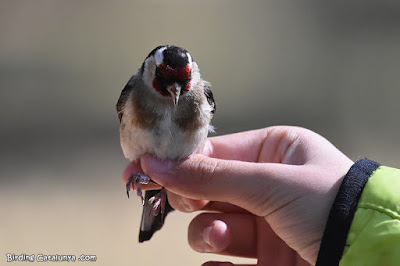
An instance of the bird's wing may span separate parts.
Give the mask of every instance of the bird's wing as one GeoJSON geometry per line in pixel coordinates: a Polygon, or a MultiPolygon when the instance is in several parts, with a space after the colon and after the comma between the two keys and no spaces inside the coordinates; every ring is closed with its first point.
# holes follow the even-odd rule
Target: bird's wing
{"type": "Polygon", "coordinates": [[[134,86],[135,80],[135,76],[134,74],[125,86],[121,93],[121,94],[116,105],[116,108],[120,122],[121,122],[123,114],[123,110],[126,102],[129,96],[131,91],[134,86]]]}
{"type": "Polygon", "coordinates": [[[210,106],[211,106],[212,110],[211,109],[212,114],[214,114],[216,110],[216,105],[211,88],[211,84],[208,82],[204,81],[204,93],[210,106]]]}

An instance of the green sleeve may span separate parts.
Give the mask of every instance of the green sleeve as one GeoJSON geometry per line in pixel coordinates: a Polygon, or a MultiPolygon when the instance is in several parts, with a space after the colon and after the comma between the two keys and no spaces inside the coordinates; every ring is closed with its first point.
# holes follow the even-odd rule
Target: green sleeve
{"type": "Polygon", "coordinates": [[[400,265],[400,170],[384,166],[380,166],[371,175],[362,193],[351,225],[343,255],[339,265],[344,266],[348,266],[360,265],[364,266],[375,265],[400,265]]]}

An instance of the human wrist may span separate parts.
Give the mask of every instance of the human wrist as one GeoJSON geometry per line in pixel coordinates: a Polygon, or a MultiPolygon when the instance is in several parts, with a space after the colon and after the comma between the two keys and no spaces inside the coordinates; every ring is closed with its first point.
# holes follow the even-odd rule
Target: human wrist
{"type": "Polygon", "coordinates": [[[350,226],[359,200],[364,187],[373,171],[375,171],[380,165],[376,162],[365,159],[362,159],[353,164],[347,173],[343,180],[330,211],[321,244],[316,265],[338,265],[342,256],[350,226]]]}

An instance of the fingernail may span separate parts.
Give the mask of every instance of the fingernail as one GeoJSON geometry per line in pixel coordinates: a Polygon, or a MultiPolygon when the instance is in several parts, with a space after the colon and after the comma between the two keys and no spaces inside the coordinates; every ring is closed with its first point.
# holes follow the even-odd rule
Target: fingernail
{"type": "Polygon", "coordinates": [[[204,248],[204,252],[216,252],[221,251],[226,248],[227,245],[230,240],[230,236],[228,232],[227,224],[224,222],[220,220],[216,220],[209,226],[204,229],[202,234],[203,240],[206,244],[204,248]]]}
{"type": "Polygon", "coordinates": [[[201,153],[206,156],[211,156],[211,155],[213,152],[213,147],[209,139],[208,138],[201,153]]]}
{"type": "Polygon", "coordinates": [[[147,173],[160,174],[158,175],[168,174],[173,166],[173,162],[161,160],[155,157],[147,155],[146,155],[141,158],[143,170],[147,173]]]}

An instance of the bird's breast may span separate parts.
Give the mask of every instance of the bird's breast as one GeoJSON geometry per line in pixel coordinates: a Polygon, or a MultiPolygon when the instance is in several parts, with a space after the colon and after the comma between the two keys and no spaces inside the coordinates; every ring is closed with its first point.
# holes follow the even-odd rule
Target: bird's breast
{"type": "Polygon", "coordinates": [[[126,158],[133,160],[138,160],[143,154],[152,154],[162,159],[174,160],[178,160],[189,156],[200,151],[204,145],[208,132],[208,125],[198,126],[200,123],[199,121],[189,122],[190,119],[199,119],[200,115],[176,115],[177,110],[165,108],[164,112],[156,113],[151,123],[137,123],[137,116],[142,112],[136,112],[132,110],[132,117],[124,116],[122,121],[120,129],[121,145],[126,158]]]}

